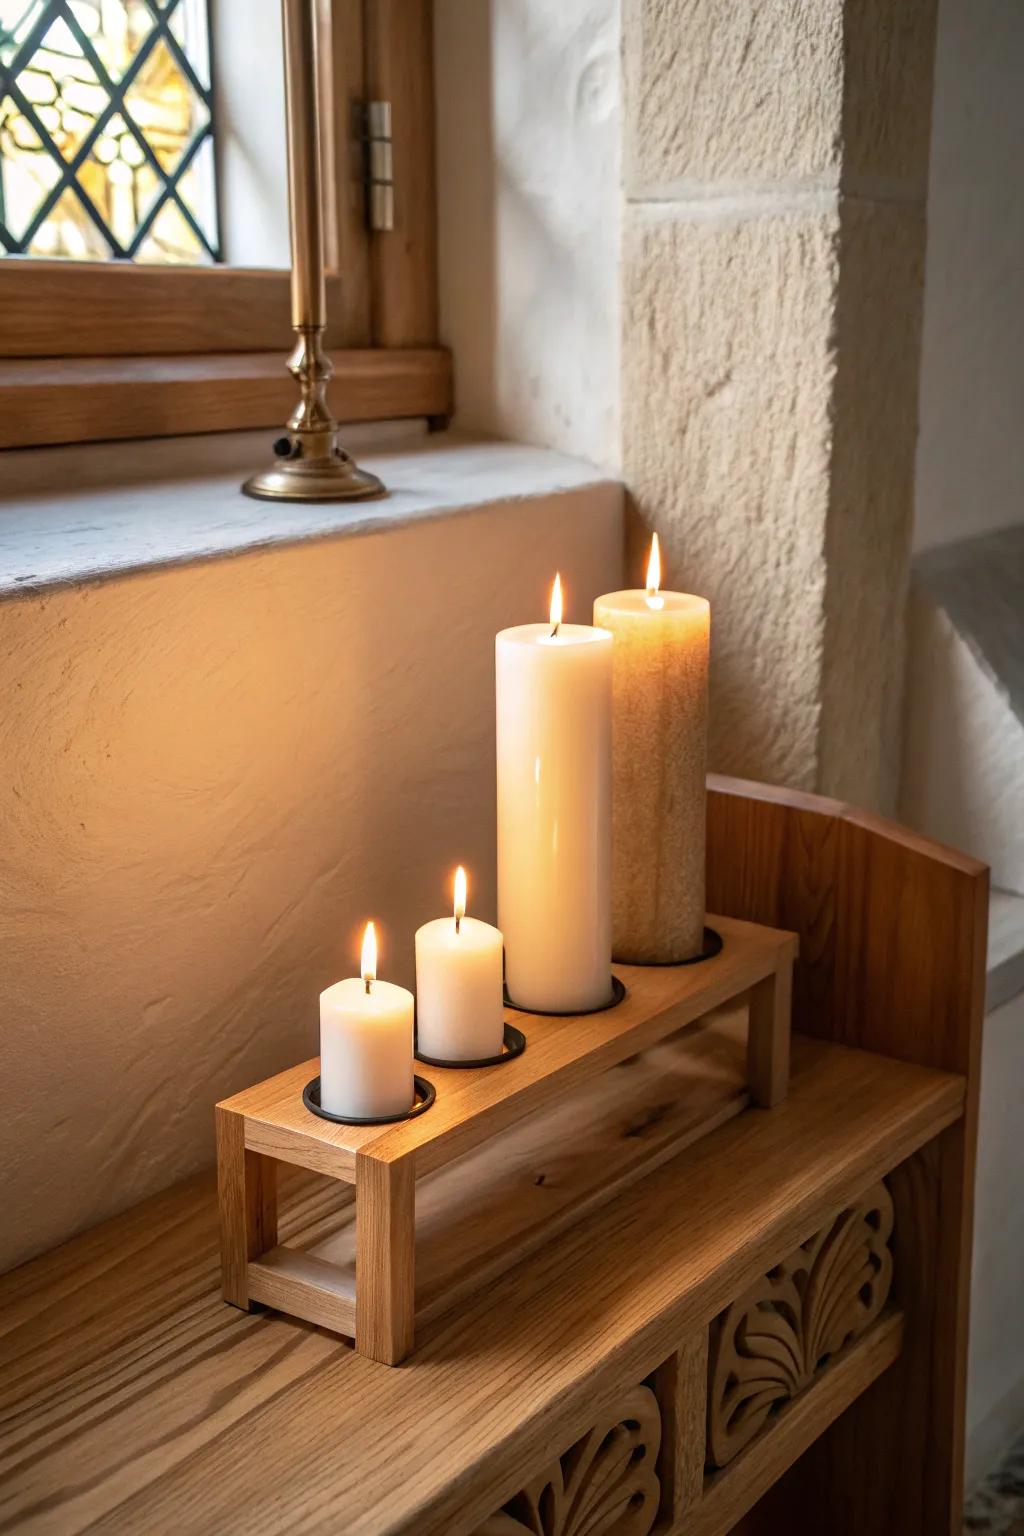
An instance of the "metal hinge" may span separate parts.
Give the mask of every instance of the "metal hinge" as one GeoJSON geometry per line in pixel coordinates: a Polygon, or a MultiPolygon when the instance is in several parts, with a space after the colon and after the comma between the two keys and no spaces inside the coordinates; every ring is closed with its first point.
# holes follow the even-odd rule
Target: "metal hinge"
{"type": "Polygon", "coordinates": [[[371,231],[391,231],[394,227],[394,200],[392,122],[392,110],[390,101],[372,101],[365,103],[364,122],[366,213],[368,226],[371,231]]]}

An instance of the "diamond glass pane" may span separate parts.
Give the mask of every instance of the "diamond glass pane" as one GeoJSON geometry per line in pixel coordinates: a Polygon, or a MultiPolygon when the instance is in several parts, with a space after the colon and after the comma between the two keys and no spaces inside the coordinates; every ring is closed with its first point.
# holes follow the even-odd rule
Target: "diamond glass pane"
{"type": "Polygon", "coordinates": [[[113,257],[173,263],[218,261],[215,164],[207,0],[0,0],[0,57],[4,66],[0,99],[0,241],[6,253],[96,260],[113,257]]]}
{"type": "Polygon", "coordinates": [[[47,9],[46,0],[0,0],[0,65],[7,65],[17,52],[47,9]]]}

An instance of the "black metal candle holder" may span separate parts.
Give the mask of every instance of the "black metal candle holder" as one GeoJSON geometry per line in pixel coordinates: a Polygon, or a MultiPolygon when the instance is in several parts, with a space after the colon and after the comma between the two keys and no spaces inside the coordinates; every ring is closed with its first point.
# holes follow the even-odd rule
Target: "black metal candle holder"
{"type": "Polygon", "coordinates": [[[417,1048],[415,1052],[416,1060],[427,1065],[448,1069],[472,1069],[499,1065],[512,1060],[523,1054],[527,1044],[526,1035],[516,1027],[506,1022],[504,1026],[503,1041],[503,1050],[495,1056],[477,1059],[446,1060],[425,1055],[417,1048]]]}
{"type": "Polygon", "coordinates": [[[671,967],[695,965],[713,958],[722,952],[725,942],[717,931],[705,925],[703,931],[702,949],[698,954],[679,960],[656,961],[644,960],[631,960],[621,955],[614,956],[618,963],[649,967],[671,967]]]}
{"type": "Polygon", "coordinates": [[[414,1104],[406,1111],[388,1116],[372,1117],[343,1116],[325,1110],[320,1103],[321,1080],[319,1074],[306,1084],[302,1094],[302,1102],[310,1112],[320,1118],[334,1123],[353,1126],[390,1124],[412,1119],[426,1112],[435,1101],[436,1093],[434,1086],[428,1079],[414,1075],[414,1104]]]}
{"type": "Polygon", "coordinates": [[[603,1012],[619,1005],[627,996],[627,989],[621,980],[613,974],[611,978],[612,994],[608,1001],[586,1010],[575,1009],[563,1010],[544,1010],[526,1007],[514,1001],[509,994],[507,986],[503,990],[505,1006],[517,1011],[545,1017],[574,1017],[603,1012]]]}

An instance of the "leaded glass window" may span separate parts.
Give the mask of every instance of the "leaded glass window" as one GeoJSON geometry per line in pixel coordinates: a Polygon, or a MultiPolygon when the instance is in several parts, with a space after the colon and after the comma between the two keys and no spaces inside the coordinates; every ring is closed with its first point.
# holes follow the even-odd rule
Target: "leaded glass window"
{"type": "Polygon", "coordinates": [[[209,35],[207,0],[0,0],[0,242],[8,254],[99,260],[117,258],[154,263],[201,263],[219,260],[209,35]]]}

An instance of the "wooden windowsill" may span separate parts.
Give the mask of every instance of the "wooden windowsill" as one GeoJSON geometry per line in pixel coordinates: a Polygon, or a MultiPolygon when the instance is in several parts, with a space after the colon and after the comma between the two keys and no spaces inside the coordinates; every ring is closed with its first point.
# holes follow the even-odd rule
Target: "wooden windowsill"
{"type": "MultiPolygon", "coordinates": [[[[240,352],[139,357],[21,358],[0,360],[0,448],[6,448],[283,426],[297,403],[297,387],[286,369],[284,352],[240,352]]],[[[334,356],[335,375],[329,390],[330,406],[339,420],[356,421],[414,417],[447,418],[452,410],[452,364],[446,348],[380,349],[343,350],[334,356]]]]}

